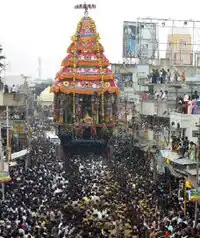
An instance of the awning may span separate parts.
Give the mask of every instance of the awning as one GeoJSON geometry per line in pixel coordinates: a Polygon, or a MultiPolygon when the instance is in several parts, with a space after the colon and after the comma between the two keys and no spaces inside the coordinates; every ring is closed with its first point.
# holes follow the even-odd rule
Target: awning
{"type": "Polygon", "coordinates": [[[167,165],[164,167],[167,167],[172,175],[175,177],[178,177],[179,178],[184,176],[180,174],[175,171],[171,165],[167,165]]]}
{"type": "Polygon", "coordinates": [[[11,160],[14,160],[20,157],[22,157],[28,154],[29,152],[29,150],[27,149],[23,149],[25,150],[22,150],[18,152],[11,154],[11,160]]]}
{"type": "Polygon", "coordinates": [[[167,159],[171,162],[175,162],[176,160],[181,158],[182,156],[179,154],[175,152],[173,152],[170,150],[160,150],[159,155],[159,157],[167,159]]]}

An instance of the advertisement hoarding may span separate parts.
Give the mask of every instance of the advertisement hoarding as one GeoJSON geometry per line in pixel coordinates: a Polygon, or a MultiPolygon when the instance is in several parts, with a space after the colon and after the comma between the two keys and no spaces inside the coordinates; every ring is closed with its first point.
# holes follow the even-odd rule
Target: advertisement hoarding
{"type": "Polygon", "coordinates": [[[135,22],[124,22],[123,27],[123,58],[136,58],[137,56],[137,41],[136,43],[137,37],[137,23],[135,22]]]}
{"type": "Polygon", "coordinates": [[[156,51],[158,50],[158,41],[157,37],[158,37],[157,31],[157,27],[156,23],[139,22],[137,23],[138,41],[138,47],[137,45],[138,53],[139,57],[145,59],[155,59],[156,55],[156,51]]]}
{"type": "Polygon", "coordinates": [[[193,60],[192,53],[193,55],[192,42],[192,36],[189,34],[173,34],[169,35],[168,36],[168,41],[167,48],[166,57],[176,65],[191,65],[193,60]]]}
{"type": "Polygon", "coordinates": [[[18,134],[22,134],[25,133],[25,121],[23,120],[16,120],[14,121],[13,122],[13,129],[14,133],[18,134]]]}
{"type": "Polygon", "coordinates": [[[156,23],[136,22],[124,22],[123,27],[123,58],[137,58],[150,59],[154,59],[156,55],[156,51],[158,50],[158,42],[157,38],[158,36],[157,31],[157,27],[156,23]]]}

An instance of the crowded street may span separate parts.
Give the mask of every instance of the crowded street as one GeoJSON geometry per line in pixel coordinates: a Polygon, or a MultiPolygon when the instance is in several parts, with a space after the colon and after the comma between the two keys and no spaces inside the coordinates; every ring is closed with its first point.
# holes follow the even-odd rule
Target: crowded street
{"type": "Polygon", "coordinates": [[[73,0],[47,1],[24,0],[12,1],[1,1],[1,5],[0,70],[0,238],[200,238],[200,74],[200,43],[198,31],[200,25],[198,8],[193,3],[185,4],[179,0],[173,2],[173,7],[166,8],[164,20],[161,2],[137,1],[98,1],[81,3],[73,0]],[[185,12],[190,13],[189,19],[182,19],[185,12]],[[145,17],[151,8],[151,17],[145,17]],[[180,14],[180,19],[172,18],[180,14]]]}
{"type": "Polygon", "coordinates": [[[83,155],[76,155],[69,158],[65,157],[62,159],[56,156],[56,146],[48,141],[45,137],[40,128],[40,137],[32,141],[32,149],[29,155],[30,159],[30,164],[28,168],[25,167],[24,159],[20,159],[15,167],[10,169],[12,180],[6,186],[6,201],[1,201],[0,208],[0,237],[8,238],[29,237],[39,238],[46,237],[52,238],[63,237],[183,237],[200,237],[194,235],[197,231],[193,224],[194,217],[191,211],[184,218],[183,207],[183,203],[178,200],[178,192],[176,184],[172,185],[172,191],[169,192],[168,185],[165,179],[160,176],[158,180],[154,182],[152,172],[150,168],[150,161],[145,153],[138,148],[134,150],[134,157],[130,157],[129,145],[130,141],[128,137],[119,137],[112,138],[112,142],[114,150],[112,157],[98,156],[94,154],[83,155]]]}

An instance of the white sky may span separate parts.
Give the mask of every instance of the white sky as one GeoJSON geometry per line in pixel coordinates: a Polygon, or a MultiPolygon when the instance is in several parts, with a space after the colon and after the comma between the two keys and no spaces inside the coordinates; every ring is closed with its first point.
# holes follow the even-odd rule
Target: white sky
{"type": "MultiPolygon", "coordinates": [[[[83,15],[83,10],[75,10],[73,5],[83,3],[81,0],[0,0],[0,42],[4,47],[6,56],[8,57],[9,65],[8,73],[17,73],[37,77],[37,64],[39,55],[42,59],[42,77],[54,77],[60,66],[61,61],[66,54],[66,50],[71,41],[71,37],[75,32],[77,23],[83,15]]],[[[194,0],[187,1],[179,0],[170,0],[166,1],[156,0],[125,0],[121,1],[117,0],[88,0],[87,3],[92,3],[97,4],[97,9],[90,11],[90,15],[95,21],[97,26],[97,30],[100,34],[102,43],[105,49],[105,54],[111,62],[119,62],[122,58],[122,25],[123,21],[135,21],[137,17],[156,17],[167,18],[171,17],[177,19],[200,19],[199,8],[200,10],[200,0],[194,0]]]]}

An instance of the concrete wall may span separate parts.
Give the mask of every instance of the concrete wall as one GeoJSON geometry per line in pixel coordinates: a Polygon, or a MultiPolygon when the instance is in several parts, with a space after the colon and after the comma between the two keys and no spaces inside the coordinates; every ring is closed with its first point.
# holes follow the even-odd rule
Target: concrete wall
{"type": "Polygon", "coordinates": [[[26,96],[25,94],[21,94],[17,93],[16,94],[12,93],[7,93],[9,94],[4,93],[0,93],[0,106],[20,106],[25,105],[26,100],[26,96]]]}
{"type": "Polygon", "coordinates": [[[141,115],[157,115],[161,117],[169,117],[169,113],[170,111],[174,111],[176,107],[176,102],[174,101],[166,101],[162,102],[150,101],[151,100],[143,102],[142,102],[139,110],[141,115]]]}

